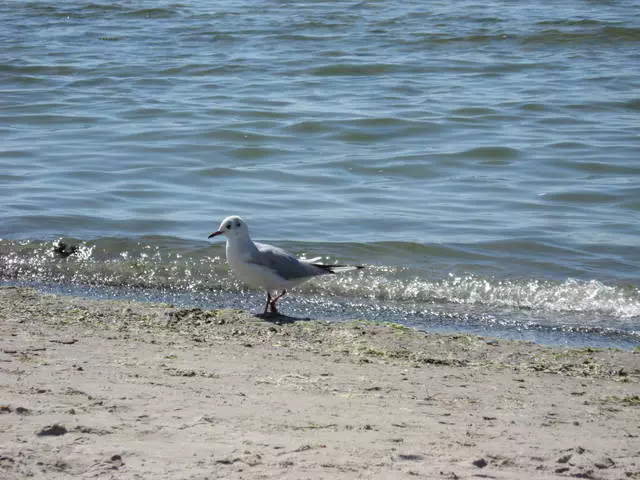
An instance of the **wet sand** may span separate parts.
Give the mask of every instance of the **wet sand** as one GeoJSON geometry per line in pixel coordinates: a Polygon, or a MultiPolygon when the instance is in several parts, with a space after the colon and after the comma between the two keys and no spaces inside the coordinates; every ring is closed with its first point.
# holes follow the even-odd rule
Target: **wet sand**
{"type": "Polygon", "coordinates": [[[163,304],[97,300],[41,294],[31,289],[0,287],[0,478],[188,479],[223,478],[313,479],[468,478],[526,479],[584,478],[597,479],[640,479],[640,352],[559,348],[466,335],[440,335],[420,332],[393,324],[315,322],[282,317],[262,319],[244,311],[183,309],[163,304]]]}

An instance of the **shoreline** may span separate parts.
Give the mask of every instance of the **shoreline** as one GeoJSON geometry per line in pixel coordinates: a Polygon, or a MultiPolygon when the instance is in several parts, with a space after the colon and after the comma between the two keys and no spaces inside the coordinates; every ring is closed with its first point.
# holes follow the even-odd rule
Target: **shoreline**
{"type": "Polygon", "coordinates": [[[19,287],[0,287],[2,395],[0,417],[6,427],[0,434],[0,472],[7,478],[155,478],[472,478],[478,475],[494,478],[640,478],[640,424],[640,353],[610,349],[549,347],[531,343],[461,334],[450,335],[427,333],[398,325],[358,321],[338,323],[277,318],[265,320],[243,311],[176,308],[165,304],[59,296],[19,287]]]}
{"type": "MultiPolygon", "coordinates": [[[[310,311],[295,303],[305,294],[293,296],[293,302],[289,299],[286,310],[297,320],[308,320],[312,318],[318,321],[339,322],[347,322],[355,318],[365,318],[372,322],[381,324],[398,323],[408,328],[439,335],[467,335],[526,342],[533,342],[540,345],[561,348],[569,348],[620,349],[630,351],[640,348],[635,333],[624,330],[592,326],[554,327],[550,324],[537,324],[529,325],[516,323],[505,326],[487,325],[476,322],[461,322],[456,313],[446,323],[447,314],[443,313],[440,321],[432,322],[419,321],[409,313],[404,316],[401,312],[385,315],[378,315],[367,306],[358,310],[333,309],[327,312],[316,308],[310,311]]],[[[261,316],[257,313],[264,300],[261,295],[224,292],[213,301],[208,295],[189,295],[177,293],[158,293],[145,287],[130,287],[126,291],[119,287],[111,287],[103,285],[93,285],[89,287],[64,283],[55,286],[50,283],[3,282],[0,287],[33,289],[42,293],[98,300],[119,300],[137,303],[172,304],[183,309],[200,308],[204,310],[243,310],[255,316],[261,316]]],[[[467,314],[460,313],[461,318],[467,314]]]]}

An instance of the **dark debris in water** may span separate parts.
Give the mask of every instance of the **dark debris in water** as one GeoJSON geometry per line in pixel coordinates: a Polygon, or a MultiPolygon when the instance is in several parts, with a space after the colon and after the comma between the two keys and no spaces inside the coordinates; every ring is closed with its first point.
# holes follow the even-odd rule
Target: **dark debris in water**
{"type": "Polygon", "coordinates": [[[75,254],[78,250],[78,245],[70,245],[64,242],[58,241],[60,242],[55,243],[53,249],[54,253],[63,258],[69,257],[71,255],[75,254]]]}

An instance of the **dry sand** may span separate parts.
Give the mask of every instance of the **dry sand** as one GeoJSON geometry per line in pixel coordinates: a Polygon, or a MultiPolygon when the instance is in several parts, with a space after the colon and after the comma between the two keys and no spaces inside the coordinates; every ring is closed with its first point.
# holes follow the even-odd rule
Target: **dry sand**
{"type": "Polygon", "coordinates": [[[358,322],[336,324],[278,318],[267,321],[238,310],[208,311],[174,308],[168,305],[53,296],[25,288],[0,287],[0,479],[64,479],[68,478],[129,479],[306,479],[496,478],[501,479],[640,479],[640,353],[609,350],[549,348],[529,343],[489,339],[475,336],[426,334],[395,325],[358,322]]]}

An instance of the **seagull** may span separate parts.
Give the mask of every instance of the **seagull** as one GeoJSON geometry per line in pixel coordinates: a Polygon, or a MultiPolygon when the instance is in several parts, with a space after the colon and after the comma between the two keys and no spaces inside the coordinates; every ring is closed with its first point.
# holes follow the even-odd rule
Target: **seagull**
{"type": "Polygon", "coordinates": [[[267,297],[264,313],[279,314],[275,303],[286,294],[287,290],[313,277],[323,275],[362,269],[364,266],[334,265],[324,265],[318,262],[320,257],[309,259],[297,258],[285,251],[272,245],[255,242],[251,240],[247,223],[238,216],[229,216],[222,221],[217,231],[210,234],[208,238],[212,238],[220,235],[226,236],[226,254],[227,262],[234,273],[239,279],[250,286],[264,288],[267,292],[267,297]],[[278,295],[272,297],[272,291],[278,295]],[[281,290],[280,294],[276,293],[281,290]]]}

